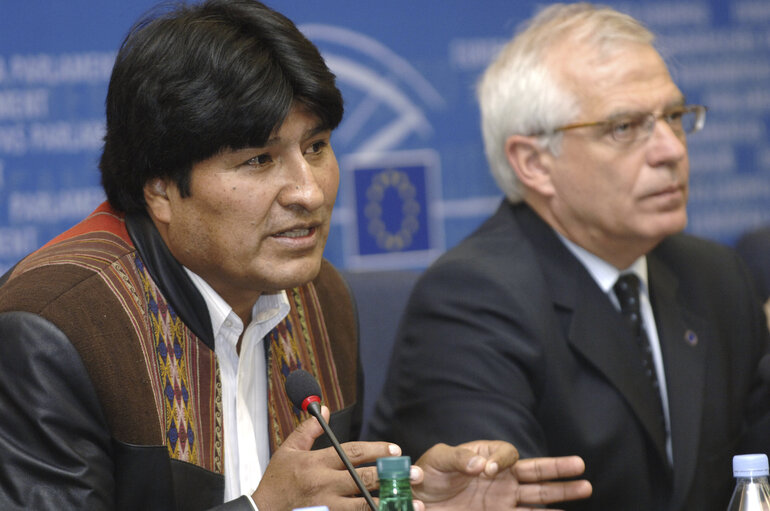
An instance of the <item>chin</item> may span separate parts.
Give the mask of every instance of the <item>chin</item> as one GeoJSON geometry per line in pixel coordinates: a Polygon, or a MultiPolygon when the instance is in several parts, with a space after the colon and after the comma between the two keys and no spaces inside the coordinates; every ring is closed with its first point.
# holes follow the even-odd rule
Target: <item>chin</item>
{"type": "Polygon", "coordinates": [[[674,215],[670,215],[656,222],[656,227],[649,237],[662,239],[671,235],[679,233],[683,231],[687,224],[687,217],[686,212],[674,215]]]}
{"type": "Polygon", "coordinates": [[[668,234],[673,234],[678,233],[684,230],[687,225],[688,221],[686,210],[682,209],[671,221],[671,232],[668,234]]]}
{"type": "Polygon", "coordinates": [[[321,263],[320,257],[315,261],[299,261],[282,265],[275,270],[268,286],[270,292],[278,292],[282,290],[289,289],[303,285],[311,281],[316,278],[320,271],[321,263]]]}

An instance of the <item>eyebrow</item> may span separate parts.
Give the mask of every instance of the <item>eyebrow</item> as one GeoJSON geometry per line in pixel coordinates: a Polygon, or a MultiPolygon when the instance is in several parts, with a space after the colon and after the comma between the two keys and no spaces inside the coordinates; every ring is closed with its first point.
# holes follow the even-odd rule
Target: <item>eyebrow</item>
{"type": "MultiPolygon", "coordinates": [[[[623,111],[619,111],[609,115],[606,120],[610,121],[640,115],[645,115],[651,112],[648,111],[636,110],[633,111],[628,110],[623,111]]],[[[664,105],[663,110],[671,109],[670,108],[687,105],[686,100],[684,96],[681,96],[676,99],[670,101],[664,105]]]]}
{"type": "MultiPolygon", "coordinates": [[[[305,131],[302,135],[301,139],[304,140],[317,136],[317,135],[326,131],[330,131],[329,128],[320,124],[316,126],[305,131]]],[[[271,136],[265,143],[262,147],[266,147],[279,144],[281,141],[281,137],[277,136],[271,136]]]]}

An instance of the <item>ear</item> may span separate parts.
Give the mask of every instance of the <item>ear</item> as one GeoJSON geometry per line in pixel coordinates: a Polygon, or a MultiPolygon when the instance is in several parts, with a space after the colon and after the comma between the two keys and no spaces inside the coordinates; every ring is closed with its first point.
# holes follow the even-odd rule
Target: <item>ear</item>
{"type": "Polygon", "coordinates": [[[539,144],[536,137],[517,135],[512,135],[505,141],[505,150],[508,160],[518,179],[524,186],[527,191],[543,196],[551,196],[555,192],[551,179],[551,169],[554,158],[548,150],[539,144]]]}
{"type": "Polygon", "coordinates": [[[167,190],[168,184],[166,180],[159,178],[155,178],[146,182],[143,190],[145,200],[147,204],[148,212],[152,218],[158,222],[169,223],[171,216],[171,210],[167,190]]]}

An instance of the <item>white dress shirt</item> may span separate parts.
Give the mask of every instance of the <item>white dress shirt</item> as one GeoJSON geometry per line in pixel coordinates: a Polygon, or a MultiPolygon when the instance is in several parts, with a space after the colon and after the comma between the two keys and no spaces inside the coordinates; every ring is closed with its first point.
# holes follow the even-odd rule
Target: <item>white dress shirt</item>
{"type": "Polygon", "coordinates": [[[645,330],[651,346],[653,360],[660,390],[666,429],[666,450],[669,463],[673,464],[673,454],[670,427],[670,419],[663,359],[656,325],[649,294],[647,265],[645,256],[640,257],[628,269],[620,270],[557,233],[559,237],[565,245],[585,267],[602,290],[607,294],[617,310],[620,310],[620,306],[613,290],[614,285],[621,274],[634,273],[640,280],[640,305],[642,318],[645,330]]]}
{"type": "Polygon", "coordinates": [[[225,503],[246,494],[254,507],[251,495],[256,489],[269,461],[269,440],[267,410],[267,372],[264,336],[287,316],[290,309],[289,302],[285,292],[261,295],[253,307],[251,321],[245,330],[242,321],[214,289],[198,275],[184,268],[203,297],[208,308],[215,340],[215,352],[219,366],[222,396],[224,439],[224,449],[225,503]],[[237,343],[242,334],[240,357],[237,350],[237,343]]]}

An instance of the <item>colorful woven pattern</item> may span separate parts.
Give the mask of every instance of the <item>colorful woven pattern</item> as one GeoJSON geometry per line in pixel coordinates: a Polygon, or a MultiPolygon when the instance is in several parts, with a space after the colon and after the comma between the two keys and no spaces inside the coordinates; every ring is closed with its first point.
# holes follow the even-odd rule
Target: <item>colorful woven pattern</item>
{"type": "Polygon", "coordinates": [[[287,291],[291,309],[287,318],[273,329],[266,337],[269,344],[268,363],[270,435],[271,451],[277,449],[285,438],[308,415],[293,407],[283,389],[288,374],[295,369],[302,368],[314,375],[321,386],[323,403],[333,411],[341,410],[345,406],[339,386],[336,369],[326,328],[313,283],[287,291]]]}
{"type": "Polygon", "coordinates": [[[209,351],[189,330],[155,286],[141,260],[137,256],[136,263],[142,279],[147,306],[148,319],[150,326],[157,367],[156,379],[153,384],[162,402],[160,413],[163,418],[166,445],[171,458],[188,462],[222,473],[221,453],[222,441],[222,429],[216,426],[204,428],[200,418],[208,422],[221,423],[221,406],[216,406],[221,398],[215,393],[196,386],[202,383],[199,377],[201,373],[214,371],[214,367],[207,367],[208,371],[201,371],[201,363],[204,367],[214,363],[211,357],[201,357],[201,350],[209,351]],[[211,438],[201,437],[206,431],[210,431],[211,438]],[[215,412],[213,417],[205,411],[213,408],[215,412]]]}
{"type": "MultiPolygon", "coordinates": [[[[190,395],[185,355],[185,328],[183,323],[148,279],[143,275],[144,292],[146,297],[150,324],[157,356],[158,369],[164,400],[166,443],[171,458],[197,463],[196,429],[191,420],[190,395]]],[[[137,257],[137,266],[145,272],[141,262],[137,257]]]]}

